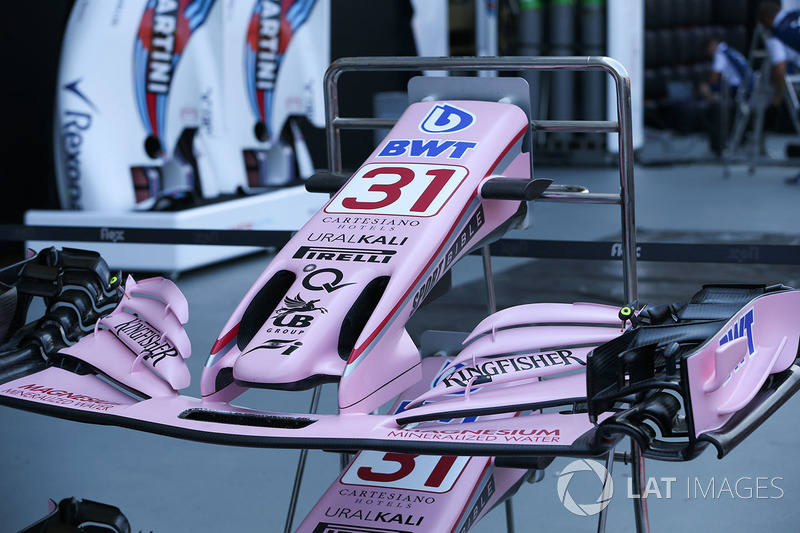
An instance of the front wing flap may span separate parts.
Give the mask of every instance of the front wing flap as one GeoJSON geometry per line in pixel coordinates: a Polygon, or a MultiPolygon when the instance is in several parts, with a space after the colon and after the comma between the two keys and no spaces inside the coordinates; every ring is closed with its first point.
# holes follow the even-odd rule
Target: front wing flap
{"type": "Polygon", "coordinates": [[[509,456],[520,455],[545,455],[596,456],[607,452],[614,443],[613,437],[598,438],[598,432],[585,413],[550,413],[462,423],[456,425],[440,422],[401,426],[393,415],[315,415],[257,410],[220,402],[211,402],[183,395],[137,400],[93,375],[79,375],[57,367],[50,368],[0,385],[0,404],[61,418],[83,422],[119,426],[183,439],[216,444],[271,448],[303,448],[336,451],[372,450],[439,455],[509,456]]]}

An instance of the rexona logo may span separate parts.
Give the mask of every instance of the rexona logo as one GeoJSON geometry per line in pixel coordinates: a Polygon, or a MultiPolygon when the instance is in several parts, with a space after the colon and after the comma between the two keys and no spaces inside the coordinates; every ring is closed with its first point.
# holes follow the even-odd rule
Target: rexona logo
{"type": "Polygon", "coordinates": [[[84,143],[84,134],[90,129],[93,119],[93,112],[99,112],[97,108],[81,89],[78,84],[83,80],[79,78],[62,86],[63,91],[77,97],[78,101],[74,99],[68,100],[70,109],[65,109],[62,115],[61,126],[62,165],[66,181],[67,200],[69,209],[82,209],[82,175],[81,148],[84,143]]]}
{"type": "Polygon", "coordinates": [[[439,104],[434,107],[420,124],[419,129],[424,132],[434,134],[451,133],[465,130],[475,122],[475,116],[470,112],[449,104],[439,104]]]}

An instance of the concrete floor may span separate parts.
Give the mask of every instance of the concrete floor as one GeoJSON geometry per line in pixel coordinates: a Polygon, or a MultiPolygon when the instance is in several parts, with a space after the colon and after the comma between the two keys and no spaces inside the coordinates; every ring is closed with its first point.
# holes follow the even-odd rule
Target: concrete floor
{"type": "MultiPolygon", "coordinates": [[[[0,531],[15,531],[47,514],[47,500],[75,496],[120,506],[136,531],[203,532],[242,531],[282,531],[298,452],[225,447],[188,442],[117,428],[74,423],[0,407],[0,531]]],[[[711,451],[692,462],[678,464],[647,461],[647,471],[662,494],[649,500],[651,532],[704,530],[796,532],[800,529],[800,463],[790,454],[800,438],[800,397],[795,397],[730,455],[720,462],[711,451]],[[739,479],[739,494],[719,493],[725,479],[732,488],[739,479]],[[674,478],[671,499],[664,498],[667,482],[661,478],[674,478]],[[697,493],[698,485],[704,492],[713,480],[715,495],[697,493]],[[771,486],[756,498],[756,485],[771,486]]],[[[764,166],[751,175],[737,167],[726,178],[720,165],[685,166],[636,167],[637,222],[640,231],[726,232],[732,235],[760,233],[790,238],[800,233],[800,187],[785,186],[782,179],[797,172],[793,167],[764,166]]],[[[268,262],[267,254],[261,254],[183,274],[177,281],[190,303],[191,315],[187,327],[195,355],[188,361],[196,381],[215,336],[248,287],[268,262]]],[[[535,205],[535,224],[524,232],[514,231],[508,237],[565,240],[600,240],[618,232],[619,210],[609,206],[535,205]]],[[[522,487],[515,501],[516,531],[595,531],[595,520],[570,514],[557,500],[556,477],[569,460],[558,459],[547,471],[542,483],[522,487]]],[[[658,282],[659,292],[643,282],[641,293],[645,300],[673,287],[716,281],[719,276],[767,277],[797,284],[796,266],[776,269],[743,266],[733,272],[720,266],[702,268],[684,264],[669,264],[656,271],[643,269],[643,274],[658,282]]],[[[338,474],[338,455],[311,451],[295,524],[299,522],[338,474]]],[[[619,183],[615,169],[570,168],[539,169],[539,176],[555,177],[556,182],[585,185],[595,192],[616,192],[619,183]]],[[[628,469],[620,463],[613,472],[616,491],[610,507],[607,531],[633,531],[631,504],[626,495],[628,469]]],[[[306,410],[311,392],[293,393],[250,391],[236,403],[286,410],[306,410]]],[[[495,261],[497,279],[523,272],[526,266],[544,268],[548,263],[504,259],[495,261]]],[[[456,267],[456,284],[464,286],[480,276],[479,258],[469,257],[456,267]]],[[[505,518],[498,508],[472,530],[481,533],[504,531],[505,518]]],[[[591,286],[599,268],[595,262],[573,272],[573,287],[591,286]]],[[[335,410],[335,388],[326,385],[323,394],[323,411],[335,410]]],[[[452,329],[469,330],[476,324],[469,319],[451,323],[452,329]]],[[[441,306],[432,311],[447,322],[448,307],[441,306]]],[[[554,266],[548,276],[560,276],[566,271],[554,266]]],[[[197,382],[185,393],[199,395],[197,382]]],[[[673,300],[683,300],[691,294],[680,293],[673,300]]],[[[612,298],[614,294],[598,294],[599,299],[612,298]]]]}

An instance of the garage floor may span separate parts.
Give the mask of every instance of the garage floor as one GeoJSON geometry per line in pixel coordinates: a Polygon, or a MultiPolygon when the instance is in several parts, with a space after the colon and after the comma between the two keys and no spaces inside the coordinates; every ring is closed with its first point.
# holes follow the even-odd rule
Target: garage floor
{"type": "MultiPolygon", "coordinates": [[[[57,500],[73,496],[120,506],[136,531],[175,532],[282,531],[298,452],[225,447],[188,442],[118,428],[79,424],[0,407],[0,531],[15,531],[46,515],[48,497],[57,500]]],[[[800,463],[791,455],[800,438],[800,395],[791,400],[729,456],[720,462],[710,450],[693,462],[677,464],[648,461],[647,470],[662,497],[650,496],[651,532],[693,530],[797,532],[800,528],[800,463]],[[720,491],[726,481],[732,489],[738,480],[738,491],[720,491]]],[[[734,167],[727,178],[720,165],[636,167],[637,223],[641,240],[683,242],[763,242],[796,244],[800,236],[800,188],[782,183],[798,169],[765,165],[751,175],[742,167],[734,167]]],[[[589,261],[496,259],[494,264],[499,308],[534,301],[591,301],[623,303],[619,263],[589,261]]],[[[270,257],[260,254],[184,274],[176,281],[189,300],[191,313],[187,330],[194,345],[190,366],[196,381],[213,340],[238,302],[270,257]]],[[[640,300],[663,304],[686,299],[704,283],[726,281],[780,283],[800,287],[800,266],[726,265],[640,262],[640,300]]],[[[418,312],[408,327],[416,340],[425,328],[468,331],[485,315],[480,260],[471,256],[456,266],[454,291],[418,312]]],[[[514,231],[508,237],[562,240],[606,240],[618,233],[619,211],[613,207],[536,204],[534,225],[524,232],[514,231]]],[[[542,482],[522,487],[514,501],[517,532],[537,531],[584,532],[597,530],[595,520],[570,514],[558,501],[555,479],[568,460],[553,462],[542,482]]],[[[299,522],[338,474],[339,460],[334,454],[311,451],[295,524],[299,522]]],[[[588,187],[594,192],[616,192],[619,183],[615,169],[569,168],[538,169],[539,176],[588,187]]],[[[608,532],[633,531],[631,501],[626,497],[628,468],[618,463],[614,473],[616,492],[609,509],[608,532]]],[[[250,391],[237,402],[281,410],[307,410],[311,392],[293,393],[250,391]]],[[[472,530],[478,532],[505,531],[504,512],[498,508],[472,530]]],[[[335,410],[335,388],[327,385],[323,392],[323,411],[335,410]]],[[[186,393],[199,395],[197,382],[186,393]]]]}

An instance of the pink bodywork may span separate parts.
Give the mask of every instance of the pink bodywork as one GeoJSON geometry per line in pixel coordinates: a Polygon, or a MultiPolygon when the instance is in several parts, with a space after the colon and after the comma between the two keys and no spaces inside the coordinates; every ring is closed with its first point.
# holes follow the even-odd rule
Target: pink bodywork
{"type": "Polygon", "coordinates": [[[191,355],[191,344],[184,327],[188,319],[188,305],[183,295],[172,281],[162,278],[150,278],[137,283],[130,275],[125,283],[125,295],[115,310],[97,321],[93,333],[81,339],[78,344],[64,348],[62,352],[88,363],[125,387],[152,397],[175,396],[175,391],[189,387],[192,378],[184,359],[191,355]],[[159,375],[163,379],[154,379],[153,374],[159,375]]]}
{"type": "MultiPolygon", "coordinates": [[[[439,532],[466,531],[511,492],[529,474],[525,469],[498,468],[491,457],[439,456],[370,451],[362,451],[357,454],[347,467],[320,499],[296,531],[300,533],[312,533],[316,531],[336,531],[337,527],[347,528],[389,527],[401,530],[439,532]]],[[[435,357],[422,360],[423,379],[399,397],[390,412],[401,410],[406,402],[426,389],[426,384],[435,378],[445,358],[435,357]]],[[[458,420],[448,426],[457,432],[458,420]]],[[[513,412],[504,417],[514,417],[513,412]]]]}
{"type": "MultiPolygon", "coordinates": [[[[98,321],[95,331],[61,352],[62,363],[0,385],[0,396],[5,404],[88,422],[109,423],[204,442],[246,446],[361,451],[304,522],[301,531],[315,531],[318,524],[368,526],[373,519],[418,531],[464,531],[513,489],[526,470],[496,467],[494,457],[596,456],[608,452],[623,435],[615,412],[600,413],[596,425],[578,405],[587,402],[586,361],[591,350],[623,333],[617,307],[585,303],[522,305],[491,314],[468,335],[457,355],[422,359],[404,325],[454,263],[470,250],[497,238],[524,213],[520,200],[485,200],[479,191],[494,175],[529,180],[531,159],[521,149],[529,124],[524,112],[509,103],[459,101],[413,103],[389,134],[337,194],[283,248],[252,286],[219,335],[202,374],[200,400],[177,393],[190,384],[190,375],[184,360],[192,351],[185,329],[189,306],[175,284],[163,278],[126,282],[123,300],[113,312],[98,321]],[[257,410],[228,403],[249,387],[304,389],[322,381],[339,381],[339,413],[325,415],[257,410]],[[393,513],[371,507],[359,494],[377,491],[431,499],[428,507],[393,513]],[[73,372],[76,361],[103,376],[73,372]],[[391,400],[396,406],[387,414],[371,414],[391,400]]],[[[716,334],[681,362],[691,405],[683,405],[692,439],[725,426],[736,412],[749,405],[770,376],[789,368],[797,356],[800,293],[783,290],[762,295],[746,305],[716,334]]]]}
{"type": "Polygon", "coordinates": [[[790,291],[764,295],[757,298],[737,312],[721,330],[685,361],[691,398],[694,435],[722,427],[735,413],[747,405],[755,396],[770,375],[783,371],[790,367],[798,355],[797,312],[800,307],[800,292],[790,291]]]}
{"type": "Polygon", "coordinates": [[[222,368],[232,367],[235,380],[278,387],[323,375],[340,380],[339,401],[341,412],[371,412],[419,380],[419,352],[403,327],[435,282],[464,254],[511,218],[519,210],[519,202],[481,199],[477,191],[485,177],[505,174],[513,161],[519,159],[508,176],[528,180],[530,172],[528,154],[521,154],[521,138],[528,128],[528,117],[515,105],[487,102],[459,101],[446,103],[475,117],[470,126],[452,133],[426,133],[420,127],[441,102],[424,102],[411,105],[383,142],[321,212],[314,216],[273,260],[244,298],[220,333],[202,380],[202,395],[228,400],[244,390],[234,385],[216,395],[216,377],[222,368]],[[297,276],[285,296],[303,304],[314,301],[313,310],[282,317],[273,313],[242,351],[235,342],[242,317],[259,290],[279,271],[291,271],[297,276]],[[352,349],[341,355],[338,343],[345,316],[368,283],[385,275],[391,278],[352,349]],[[289,355],[280,350],[252,350],[277,341],[296,347],[289,355]],[[326,283],[337,282],[334,291],[318,289],[326,283]],[[249,351],[258,356],[242,356],[249,351]]]}
{"type": "MultiPolygon", "coordinates": [[[[113,313],[104,318],[96,333],[88,335],[66,352],[90,364],[123,387],[151,397],[142,402],[92,375],[80,375],[54,367],[0,386],[0,396],[38,404],[63,415],[67,410],[82,421],[109,414],[124,425],[152,430],[167,428],[191,439],[270,447],[294,446],[293,441],[333,448],[331,440],[358,441],[361,449],[390,449],[396,446],[426,447],[431,450],[461,448],[459,455],[494,455],[525,454],[536,449],[538,454],[570,453],[570,445],[595,427],[584,413],[575,414],[549,413],[535,415],[535,424],[530,417],[518,417],[518,404],[563,399],[568,402],[585,396],[585,374],[574,374],[574,365],[561,365],[551,370],[545,382],[524,371],[520,379],[484,384],[477,393],[465,394],[447,390],[423,404],[420,399],[454,370],[453,358],[429,357],[418,366],[425,375],[400,395],[399,407],[391,414],[363,416],[358,414],[318,415],[261,411],[210,399],[197,399],[177,394],[173,373],[165,371],[162,362],[186,366],[179,352],[148,367],[140,363],[144,355],[131,349],[130,339],[114,333],[115,324],[131,322],[133,309],[146,310],[150,329],[164,328],[153,338],[162,342],[181,338],[182,329],[173,331],[179,323],[172,311],[183,296],[176,297],[173,283],[160,279],[126,284],[126,297],[113,313]],[[438,418],[459,418],[458,410],[499,409],[496,415],[465,418],[460,424],[440,424],[438,418]],[[402,420],[409,416],[423,416],[431,421],[409,426],[402,420]],[[139,291],[135,288],[161,286],[162,290],[139,291]],[[553,380],[560,371],[570,374],[553,380]]],[[[514,307],[498,314],[496,322],[482,322],[465,343],[469,346],[484,346],[480,352],[472,351],[476,360],[490,360],[495,353],[519,348],[518,333],[526,329],[531,342],[535,342],[537,327],[546,331],[554,326],[533,326],[552,303],[514,307]],[[488,323],[494,323],[495,337],[481,335],[488,323]],[[519,328],[513,327],[510,316],[517,316],[519,328]]],[[[565,305],[555,303],[554,316],[563,321],[561,341],[569,347],[571,332],[585,344],[590,337],[595,345],[621,333],[611,307],[588,304],[565,305]]],[[[537,351],[521,349],[517,356],[538,357],[537,351]]],[[[489,462],[476,459],[473,465],[481,464],[481,473],[489,462]]]]}
{"type": "MultiPolygon", "coordinates": [[[[471,250],[498,238],[524,214],[520,200],[484,200],[480,190],[491,176],[530,180],[531,157],[521,149],[530,121],[521,109],[508,103],[471,101],[412,103],[388,135],[349,180],[270,262],[225,324],[212,349],[201,378],[201,399],[178,394],[191,380],[185,360],[192,352],[184,326],[188,320],[188,303],[173,282],[164,279],[126,280],[125,296],[115,310],[97,321],[95,331],[60,352],[61,364],[0,385],[3,403],[82,421],[109,423],[200,441],[234,445],[360,451],[300,525],[300,532],[369,531],[465,531],[516,489],[528,474],[527,468],[498,468],[496,457],[596,455],[610,451],[624,433],[618,428],[603,432],[619,413],[602,412],[594,423],[578,405],[587,403],[587,358],[594,348],[623,334],[618,307],[586,303],[521,305],[489,315],[467,336],[458,354],[423,358],[404,326],[453,264],[471,250]],[[228,403],[250,387],[302,390],[324,382],[338,382],[339,413],[322,415],[257,410],[228,403]],[[76,363],[103,376],[73,372],[76,363]],[[388,414],[374,414],[392,400],[388,414]]],[[[681,362],[690,405],[683,405],[692,439],[723,427],[755,398],[770,376],[790,368],[798,353],[797,321],[800,292],[778,291],[756,298],[739,310],[724,327],[681,362]]],[[[617,352],[601,362],[614,364],[617,352]]]]}

